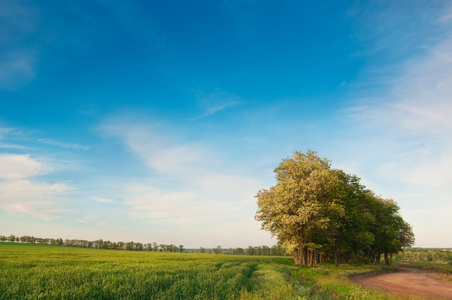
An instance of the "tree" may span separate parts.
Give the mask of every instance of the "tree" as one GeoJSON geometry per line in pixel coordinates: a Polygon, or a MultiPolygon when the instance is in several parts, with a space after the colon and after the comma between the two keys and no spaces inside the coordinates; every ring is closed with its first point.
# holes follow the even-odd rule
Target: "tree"
{"type": "Polygon", "coordinates": [[[371,229],[375,237],[375,240],[372,246],[377,251],[376,256],[376,263],[380,262],[381,253],[383,254],[386,266],[390,264],[390,259],[394,253],[395,254],[402,250],[403,247],[408,247],[414,245],[414,235],[412,231],[411,225],[405,222],[399,214],[400,207],[398,206],[396,202],[391,199],[385,199],[375,196],[373,209],[373,213],[376,217],[376,221],[371,229]]]}
{"type": "Polygon", "coordinates": [[[213,252],[216,254],[223,254],[223,250],[221,246],[219,244],[217,247],[213,249],[213,252]]]}
{"type": "Polygon", "coordinates": [[[126,245],[126,250],[131,251],[135,250],[135,244],[132,240],[131,242],[127,242],[126,245]]]}
{"type": "Polygon", "coordinates": [[[245,251],[246,254],[249,255],[255,255],[255,248],[251,246],[248,246],[248,247],[245,251]]]}
{"type": "Polygon", "coordinates": [[[398,235],[398,239],[399,239],[403,248],[409,248],[413,246],[415,242],[415,238],[412,227],[410,224],[405,221],[404,220],[399,229],[398,235]]]}
{"type": "MultiPolygon", "coordinates": [[[[125,243],[121,241],[120,240],[117,244],[117,249],[122,250],[124,250],[125,243]]],[[[90,245],[89,247],[91,247],[90,245]]]]}
{"type": "Polygon", "coordinates": [[[143,245],[143,244],[138,242],[138,243],[135,244],[135,250],[138,251],[143,251],[144,246],[143,245]]]}
{"type": "Polygon", "coordinates": [[[156,242],[152,242],[153,247],[153,251],[156,252],[158,251],[159,246],[156,242]]]}
{"type": "Polygon", "coordinates": [[[366,224],[368,223],[370,215],[366,212],[368,197],[366,196],[370,191],[366,190],[364,186],[360,184],[360,179],[355,175],[346,174],[343,170],[335,170],[340,183],[340,188],[339,192],[338,203],[343,209],[343,213],[330,215],[330,220],[328,238],[331,239],[331,245],[334,249],[335,266],[338,266],[341,261],[342,252],[345,247],[348,251],[347,259],[351,256],[356,258],[361,247],[365,247],[373,242],[373,236],[367,229],[366,224]]]}
{"type": "MultiPolygon", "coordinates": [[[[381,198],[360,184],[360,179],[355,175],[350,175],[341,170],[332,169],[328,160],[317,156],[315,152],[309,151],[304,154],[295,151],[292,157],[284,159],[274,171],[276,175],[276,185],[259,191],[256,196],[259,209],[256,213],[255,219],[262,222],[262,229],[270,231],[278,240],[278,245],[293,255],[295,264],[312,265],[334,256],[335,265],[339,266],[343,257],[346,261],[379,263],[383,254],[386,265],[390,263],[390,258],[404,247],[408,247],[414,244],[414,235],[411,227],[399,214],[399,207],[394,201],[381,198]]],[[[257,248],[246,251],[250,254],[255,252],[263,249],[257,248]]],[[[271,248],[270,252],[273,256],[276,249],[271,248]]]]}
{"type": "Polygon", "coordinates": [[[103,243],[104,243],[102,239],[97,239],[99,240],[94,241],[95,248],[97,249],[101,249],[103,245],[103,243]]]}
{"type": "Polygon", "coordinates": [[[22,236],[20,237],[20,241],[23,243],[29,243],[31,239],[30,236],[25,235],[27,236],[22,236]]]}
{"type": "Polygon", "coordinates": [[[315,233],[327,228],[330,220],[328,214],[339,213],[342,209],[336,202],[339,181],[336,174],[330,167],[330,162],[317,156],[315,152],[309,151],[305,154],[295,151],[292,157],[284,159],[274,171],[276,175],[277,184],[269,189],[260,190],[256,196],[259,209],[256,214],[255,219],[262,222],[262,229],[270,231],[289,252],[293,255],[295,264],[308,264],[312,264],[314,256],[321,245],[317,243],[315,233]]]}
{"type": "Polygon", "coordinates": [[[245,254],[245,253],[244,249],[239,247],[240,248],[236,248],[235,250],[235,254],[237,255],[241,255],[245,254]]]}

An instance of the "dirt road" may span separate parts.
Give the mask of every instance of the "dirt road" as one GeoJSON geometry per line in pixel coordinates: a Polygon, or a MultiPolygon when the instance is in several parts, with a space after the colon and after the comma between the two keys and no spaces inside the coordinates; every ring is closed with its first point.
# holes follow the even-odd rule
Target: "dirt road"
{"type": "Polygon", "coordinates": [[[379,289],[396,294],[408,294],[420,296],[428,298],[433,298],[452,299],[452,282],[445,280],[441,274],[432,272],[432,271],[414,268],[398,267],[399,272],[394,272],[377,275],[370,274],[355,276],[351,278],[352,281],[365,287],[379,289]]]}

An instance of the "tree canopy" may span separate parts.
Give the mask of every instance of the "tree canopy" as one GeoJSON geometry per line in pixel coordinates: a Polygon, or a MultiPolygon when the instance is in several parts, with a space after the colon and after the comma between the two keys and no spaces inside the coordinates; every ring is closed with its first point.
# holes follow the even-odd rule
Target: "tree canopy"
{"type": "Polygon", "coordinates": [[[260,190],[256,195],[258,208],[254,219],[262,222],[262,229],[270,231],[272,235],[277,237],[279,243],[293,255],[295,263],[311,266],[316,262],[320,262],[334,257],[334,261],[338,266],[342,259],[364,262],[380,263],[380,256],[384,254],[385,262],[389,264],[390,256],[404,248],[414,244],[414,235],[411,227],[399,214],[399,206],[393,200],[383,199],[364,187],[357,176],[348,174],[341,170],[331,168],[331,162],[325,158],[320,158],[316,152],[309,151],[305,153],[294,152],[292,156],[283,160],[275,170],[276,176],[276,185],[269,188],[260,190]]]}

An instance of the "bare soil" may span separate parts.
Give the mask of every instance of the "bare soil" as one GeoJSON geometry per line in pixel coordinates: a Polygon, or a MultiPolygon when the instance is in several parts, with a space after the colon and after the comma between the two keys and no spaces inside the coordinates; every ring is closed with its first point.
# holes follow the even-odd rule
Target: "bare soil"
{"type": "Polygon", "coordinates": [[[350,278],[353,282],[361,285],[367,288],[379,289],[390,293],[402,295],[414,295],[424,297],[428,299],[436,298],[443,299],[452,299],[452,282],[444,279],[442,274],[433,272],[434,271],[414,268],[398,267],[397,272],[378,274],[370,274],[354,276],[350,278]]]}

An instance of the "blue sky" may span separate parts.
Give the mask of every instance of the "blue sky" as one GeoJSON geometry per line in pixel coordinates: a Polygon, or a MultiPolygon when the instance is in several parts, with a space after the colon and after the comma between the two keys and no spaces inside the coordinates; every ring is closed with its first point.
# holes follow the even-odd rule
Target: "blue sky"
{"type": "Polygon", "coordinates": [[[417,247],[451,247],[452,170],[452,7],[448,1],[326,1],[322,2],[237,0],[211,1],[70,1],[56,4],[52,1],[14,1],[0,0],[0,234],[33,235],[43,237],[98,239],[182,244],[187,247],[240,247],[275,243],[253,218],[257,208],[254,197],[258,190],[275,184],[273,169],[294,151],[314,150],[333,161],[332,166],[359,175],[366,186],[385,198],[392,198],[399,203],[403,217],[414,226],[417,247]]]}

